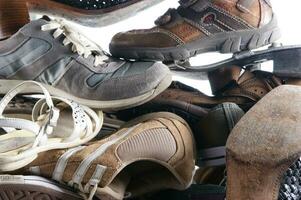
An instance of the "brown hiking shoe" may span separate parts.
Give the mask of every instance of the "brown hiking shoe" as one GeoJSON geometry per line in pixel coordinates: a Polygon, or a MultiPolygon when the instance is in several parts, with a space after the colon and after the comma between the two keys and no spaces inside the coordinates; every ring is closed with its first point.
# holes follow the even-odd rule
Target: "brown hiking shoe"
{"type": "Polygon", "coordinates": [[[53,179],[59,182],[67,184],[76,189],[91,200],[94,195],[102,200],[111,199],[121,200],[125,197],[140,195],[149,192],[168,188],[182,190],[188,188],[192,182],[195,166],[195,149],[194,142],[190,128],[182,118],[170,113],[156,113],[147,115],[141,117],[128,123],[116,133],[104,139],[82,146],[67,150],[58,150],[41,153],[37,159],[23,169],[13,173],[16,174],[31,174],[53,179]]]}
{"type": "Polygon", "coordinates": [[[271,5],[269,0],[194,0],[180,0],[180,6],[176,9],[171,9],[158,19],[154,28],[143,30],[134,30],[127,32],[120,33],[114,36],[110,45],[110,51],[114,56],[132,59],[163,60],[167,61],[174,60],[183,60],[200,53],[212,51],[219,51],[223,53],[228,53],[257,48],[273,42],[280,37],[280,33],[275,15],[273,13],[271,5]]]}
{"type": "Polygon", "coordinates": [[[300,189],[301,167],[300,156],[301,148],[300,144],[301,140],[301,88],[296,86],[280,86],[268,94],[251,109],[238,123],[234,128],[229,137],[226,145],[227,151],[227,200],[254,200],[275,200],[279,199],[284,200],[301,198],[300,189]]]}
{"type": "MultiPolygon", "coordinates": [[[[207,108],[211,109],[217,105],[227,102],[231,102],[236,104],[240,106],[243,110],[247,110],[260,100],[264,96],[273,89],[283,84],[293,84],[298,85],[301,83],[294,79],[287,79],[278,77],[271,73],[258,70],[253,72],[246,70],[241,75],[239,74],[232,79],[223,83],[225,84],[217,83],[213,80],[211,76],[216,76],[216,74],[209,74],[209,78],[214,95],[215,96],[209,96],[203,93],[193,89],[189,88],[189,86],[184,86],[180,83],[175,83],[168,89],[162,93],[156,98],[152,102],[160,101],[166,104],[175,104],[179,106],[180,102],[184,102],[189,105],[182,105],[183,109],[185,106],[192,111],[197,107],[205,109],[207,108]]],[[[224,80],[225,75],[221,73],[218,78],[224,80]]]]}

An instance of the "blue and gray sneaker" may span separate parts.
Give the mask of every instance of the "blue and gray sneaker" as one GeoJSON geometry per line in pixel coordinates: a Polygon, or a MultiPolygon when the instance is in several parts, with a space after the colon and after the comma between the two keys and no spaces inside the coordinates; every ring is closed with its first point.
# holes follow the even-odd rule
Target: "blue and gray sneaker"
{"type": "MultiPolygon", "coordinates": [[[[6,40],[0,41],[0,94],[5,94],[14,86],[25,80],[33,80],[42,83],[52,94],[73,100],[81,104],[95,108],[114,110],[136,106],[144,103],[150,100],[166,89],[170,84],[172,79],[169,69],[161,63],[151,62],[133,62],[121,60],[113,58],[105,52],[98,46],[77,32],[60,20],[51,20],[45,18],[31,22],[23,27],[14,35],[6,40]]],[[[28,87],[26,93],[32,93],[37,92],[28,87]]]]}

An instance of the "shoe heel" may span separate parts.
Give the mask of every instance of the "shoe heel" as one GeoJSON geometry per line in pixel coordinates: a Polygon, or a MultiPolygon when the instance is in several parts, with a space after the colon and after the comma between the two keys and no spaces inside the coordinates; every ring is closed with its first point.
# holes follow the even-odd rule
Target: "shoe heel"
{"type": "Polygon", "coordinates": [[[26,4],[24,0],[10,0],[8,1],[0,1],[0,7],[2,14],[1,12],[0,19],[0,40],[6,39],[15,33],[23,26],[29,22],[29,17],[28,10],[26,4]]]}
{"type": "Polygon", "coordinates": [[[277,200],[278,198],[281,181],[284,174],[287,170],[301,155],[301,133],[301,88],[296,86],[280,86],[272,91],[254,106],[237,124],[230,135],[226,145],[227,163],[227,200],[236,200],[240,199],[253,200],[277,200]]]}
{"type": "Polygon", "coordinates": [[[272,164],[267,166],[267,163],[255,163],[255,161],[251,163],[245,162],[239,159],[235,158],[235,155],[228,151],[227,162],[227,200],[238,200],[242,199],[247,200],[277,200],[278,198],[280,185],[283,174],[294,161],[288,161],[278,166],[272,164]]]}
{"type": "Polygon", "coordinates": [[[278,56],[274,56],[274,61],[273,59],[274,64],[274,68],[273,72],[278,76],[283,77],[297,78],[301,78],[301,47],[295,47],[297,48],[293,48],[285,50],[281,53],[280,51],[278,56]]]}

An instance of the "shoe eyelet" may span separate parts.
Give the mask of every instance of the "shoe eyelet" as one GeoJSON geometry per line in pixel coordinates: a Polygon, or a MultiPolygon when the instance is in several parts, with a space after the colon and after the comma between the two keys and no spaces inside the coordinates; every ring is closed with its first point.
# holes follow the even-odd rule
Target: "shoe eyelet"
{"type": "Polygon", "coordinates": [[[217,17],[215,13],[209,12],[209,13],[205,15],[202,19],[202,23],[207,25],[211,25],[212,24],[215,22],[217,17]]]}

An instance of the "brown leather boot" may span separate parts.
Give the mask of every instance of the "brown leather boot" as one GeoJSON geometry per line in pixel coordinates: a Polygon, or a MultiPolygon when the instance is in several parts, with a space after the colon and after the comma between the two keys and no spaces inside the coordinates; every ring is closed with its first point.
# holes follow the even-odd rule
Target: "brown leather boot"
{"type": "Polygon", "coordinates": [[[9,37],[19,30],[20,28],[29,22],[29,16],[26,4],[27,3],[23,0],[8,0],[10,1],[4,0],[0,0],[0,8],[1,12],[0,19],[0,40],[5,39],[9,37]]]}
{"type": "Polygon", "coordinates": [[[212,51],[219,51],[223,53],[237,52],[243,50],[253,49],[273,42],[280,37],[280,33],[275,15],[274,15],[269,0],[180,0],[180,6],[176,9],[170,9],[155,22],[156,26],[150,29],[142,30],[134,30],[117,34],[113,38],[110,45],[110,50],[113,56],[136,59],[161,60],[169,61],[172,60],[183,60],[200,53],[212,51]]]}
{"type": "Polygon", "coordinates": [[[234,128],[229,137],[226,145],[227,155],[227,200],[255,200],[300,199],[300,168],[301,164],[299,160],[295,162],[300,156],[301,152],[301,148],[300,144],[301,140],[301,88],[297,86],[280,86],[268,94],[251,109],[238,123],[234,128]]]}

